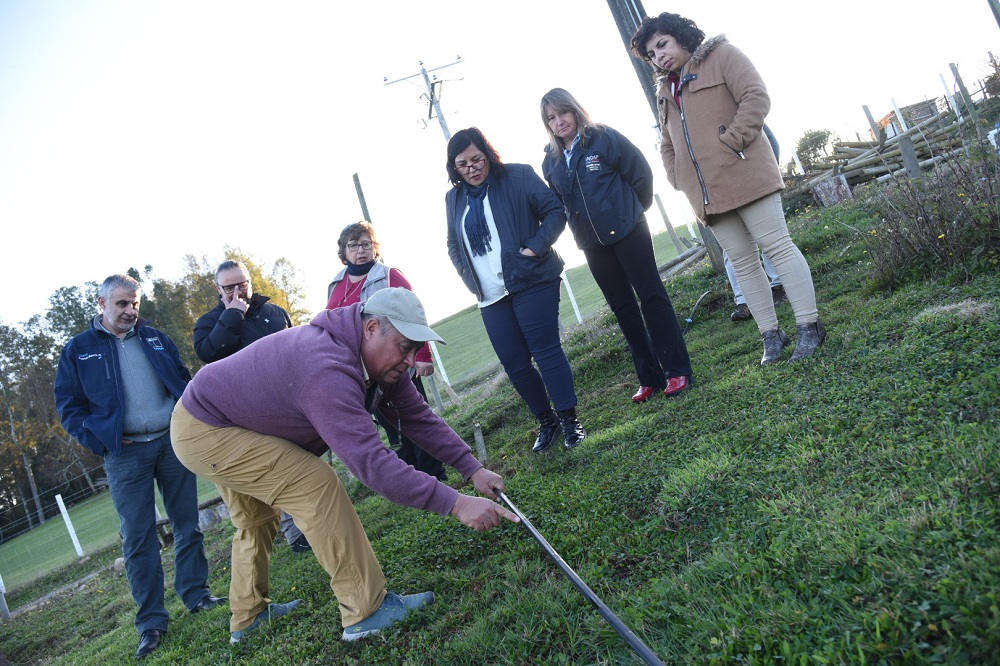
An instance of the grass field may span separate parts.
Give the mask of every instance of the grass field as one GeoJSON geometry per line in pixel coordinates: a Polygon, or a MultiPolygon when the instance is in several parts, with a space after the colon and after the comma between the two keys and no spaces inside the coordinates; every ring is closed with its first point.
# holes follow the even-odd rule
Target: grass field
{"type": "MultiPolygon", "coordinates": [[[[565,345],[577,380],[581,417],[591,435],[579,448],[531,455],[535,424],[507,381],[476,382],[444,416],[470,442],[475,421],[483,425],[490,468],[504,476],[509,496],[603,601],[668,664],[996,664],[1000,648],[1000,278],[996,269],[965,276],[923,276],[886,291],[872,288],[872,267],[865,240],[881,221],[851,207],[808,212],[789,222],[794,237],[811,264],[828,339],[812,360],[760,368],[761,341],[753,323],[732,324],[726,280],[703,264],[672,280],[668,291],[681,314],[707,289],[711,291],[686,338],[698,383],[681,397],[631,405],[635,371],[616,324],[605,310],[569,331],[565,345]]],[[[276,546],[271,568],[271,596],[277,601],[304,599],[297,611],[230,647],[226,608],[191,616],[169,590],[170,632],[148,663],[175,664],[635,665],[641,661],[560,573],[522,528],[508,523],[487,534],[474,533],[452,519],[396,506],[352,482],[347,486],[393,591],[435,590],[437,602],[381,636],[350,644],[339,641],[339,612],[327,578],[313,557],[276,546]]],[[[137,641],[132,623],[135,610],[123,576],[104,570],[86,589],[2,624],[2,649],[14,664],[129,664],[137,641]]],[[[226,590],[232,526],[224,523],[206,531],[213,591],[226,590]]],[[[31,599],[82,573],[79,568],[22,590],[31,599]]],[[[790,307],[779,307],[780,322],[792,328],[790,307]]],[[[163,556],[172,581],[172,553],[163,556]]]]}
{"type": "MultiPolygon", "coordinates": [[[[19,590],[48,575],[52,570],[70,565],[79,559],[63,518],[57,516],[29,532],[0,545],[0,572],[8,592],[8,603],[12,605],[23,598],[19,590]]],[[[114,545],[120,552],[119,520],[109,492],[103,492],[68,508],[68,512],[84,554],[88,556],[114,545]]],[[[214,484],[199,478],[199,502],[219,495],[214,484]]],[[[167,515],[158,493],[156,498],[161,517],[167,515]]]]}

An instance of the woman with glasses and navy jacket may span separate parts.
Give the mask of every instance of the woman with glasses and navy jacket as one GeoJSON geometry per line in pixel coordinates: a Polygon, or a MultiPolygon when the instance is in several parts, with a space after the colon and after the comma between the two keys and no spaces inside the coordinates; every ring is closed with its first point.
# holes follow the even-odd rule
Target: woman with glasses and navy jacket
{"type": "Polygon", "coordinates": [[[575,448],[587,435],[576,414],[577,401],[572,370],[560,342],[558,310],[563,262],[552,246],[567,224],[562,205],[528,164],[505,164],[479,129],[473,127],[457,132],[448,143],[446,168],[453,188],[446,195],[448,255],[465,284],[476,297],[488,336],[513,386],[539,421],[539,433],[531,451],[538,453],[548,448],[562,430],[565,448],[575,448]]]}
{"type": "MultiPolygon", "coordinates": [[[[381,255],[380,247],[374,227],[368,222],[362,221],[348,225],[343,229],[338,239],[338,256],[345,267],[333,280],[328,287],[328,298],[327,309],[334,309],[365,301],[377,291],[390,287],[400,287],[413,291],[411,285],[400,270],[386,265],[381,255]]],[[[385,430],[391,447],[396,449],[397,455],[416,469],[442,480],[446,480],[446,472],[442,463],[415,444],[397,429],[397,425],[376,409],[376,417],[385,430]]],[[[434,369],[432,355],[428,344],[424,344],[418,351],[415,358],[415,366],[411,373],[414,386],[426,401],[426,393],[420,377],[432,376],[434,369]]]]}
{"type": "Polygon", "coordinates": [[[556,88],[543,95],[540,106],[542,119],[550,140],[542,166],[544,177],[566,207],[569,225],[595,279],[618,322],[630,350],[640,386],[631,399],[635,403],[644,402],[660,391],[670,398],[686,390],[692,383],[692,368],[677,317],[659,274],[654,254],[651,236],[644,212],[653,202],[653,178],[650,166],[639,150],[625,137],[610,127],[594,124],[581,104],[567,90],[556,88]]]}

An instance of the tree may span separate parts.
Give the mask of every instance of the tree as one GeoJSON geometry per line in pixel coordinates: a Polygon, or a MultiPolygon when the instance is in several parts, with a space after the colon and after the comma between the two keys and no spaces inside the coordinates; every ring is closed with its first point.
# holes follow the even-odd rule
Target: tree
{"type": "MultiPolygon", "coordinates": [[[[192,333],[197,319],[218,304],[215,276],[217,264],[210,263],[204,255],[200,259],[188,254],[184,259],[188,270],[177,282],[153,277],[153,267],[145,266],[145,277],[139,277],[144,293],[140,309],[141,316],[152,321],[153,325],[166,333],[178,347],[182,359],[193,374],[205,364],[195,354],[192,342],[192,333]]],[[[241,261],[246,265],[255,291],[271,298],[271,302],[287,310],[294,324],[303,323],[310,313],[301,306],[305,299],[303,289],[297,278],[296,268],[286,258],[280,258],[268,269],[266,265],[238,248],[226,246],[223,253],[226,259],[241,261]]]]}
{"type": "Polygon", "coordinates": [[[988,57],[986,63],[988,67],[993,71],[985,77],[984,87],[985,91],[990,97],[1000,96],[1000,60],[994,55],[992,51],[987,51],[988,57]]]}
{"type": "Polygon", "coordinates": [[[828,130],[809,130],[797,142],[795,151],[804,168],[806,168],[819,159],[821,155],[827,155],[827,146],[834,134],[828,130]]]}
{"type": "Polygon", "coordinates": [[[48,424],[43,423],[47,404],[52,402],[51,393],[53,365],[52,360],[53,340],[42,332],[36,316],[27,323],[28,333],[6,325],[0,325],[0,420],[3,424],[3,430],[0,434],[0,446],[9,447],[19,460],[29,486],[38,522],[44,522],[45,518],[38,486],[35,479],[31,456],[40,434],[48,430],[48,424]],[[49,388],[47,399],[39,394],[40,384],[49,388]]]}
{"type": "Polygon", "coordinates": [[[45,315],[45,319],[49,332],[55,339],[56,344],[62,346],[74,336],[86,330],[94,316],[99,312],[97,304],[97,294],[98,284],[94,282],[89,282],[82,288],[78,286],[62,287],[56,290],[49,298],[49,308],[45,315]]]}

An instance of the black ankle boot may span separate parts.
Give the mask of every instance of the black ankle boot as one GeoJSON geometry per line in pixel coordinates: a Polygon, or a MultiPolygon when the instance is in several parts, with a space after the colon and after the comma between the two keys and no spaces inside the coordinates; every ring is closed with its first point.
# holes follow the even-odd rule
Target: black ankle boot
{"type": "Polygon", "coordinates": [[[568,449],[575,448],[582,441],[586,438],[586,431],[577,418],[575,407],[565,410],[559,410],[557,413],[565,438],[564,446],[568,449]]]}
{"type": "Polygon", "coordinates": [[[539,429],[537,438],[531,450],[534,454],[545,450],[555,441],[560,429],[560,419],[553,410],[549,410],[546,414],[539,416],[539,429]]]}
{"type": "Polygon", "coordinates": [[[811,356],[826,338],[826,331],[819,319],[815,323],[797,326],[797,340],[796,347],[788,362],[793,362],[811,356]]]}
{"type": "Polygon", "coordinates": [[[779,361],[783,350],[790,343],[790,339],[784,331],[779,328],[776,328],[770,331],[766,331],[761,334],[764,346],[764,354],[761,360],[761,366],[769,365],[779,361]]]}

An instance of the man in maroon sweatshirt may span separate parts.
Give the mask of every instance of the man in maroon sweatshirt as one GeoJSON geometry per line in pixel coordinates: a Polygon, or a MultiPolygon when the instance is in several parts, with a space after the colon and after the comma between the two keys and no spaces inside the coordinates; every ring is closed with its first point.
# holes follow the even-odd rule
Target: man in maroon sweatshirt
{"type": "Polygon", "coordinates": [[[433,599],[433,592],[405,595],[387,592],[385,578],[358,516],[334,469],[319,456],[330,449],[364,485],[397,504],[454,516],[465,525],[483,532],[498,526],[502,517],[517,523],[517,517],[491,500],[463,494],[405,463],[382,443],[371,417],[374,409],[398,424],[401,432],[471,482],[479,493],[495,499],[495,490],[505,491],[502,477],[486,469],[473,455],[470,448],[424,401],[414,387],[407,372],[425,341],[444,341],[428,326],[424,310],[414,293],[397,287],[376,291],[364,304],[320,312],[309,324],[275,333],[228,357],[200,369],[176,405],[171,424],[172,444],[180,461],[197,474],[218,484],[236,530],[232,547],[231,642],[239,642],[247,632],[294,609],[300,600],[277,605],[269,599],[269,558],[282,509],[294,517],[329,576],[339,604],[345,640],[354,640],[385,629],[433,599]]]}

